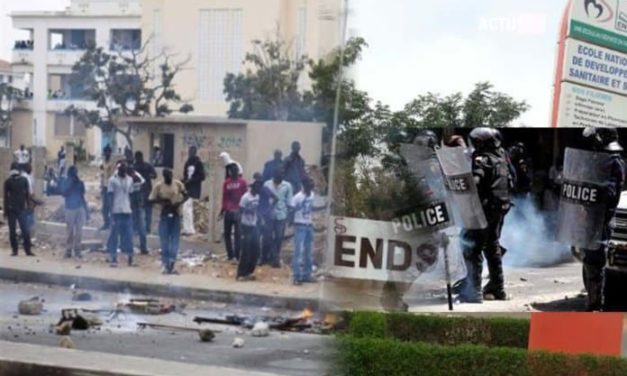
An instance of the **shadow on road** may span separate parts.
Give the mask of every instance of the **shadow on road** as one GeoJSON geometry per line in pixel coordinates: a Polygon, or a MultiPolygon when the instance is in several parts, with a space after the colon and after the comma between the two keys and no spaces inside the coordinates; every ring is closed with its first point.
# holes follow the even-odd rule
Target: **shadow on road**
{"type": "Polygon", "coordinates": [[[586,310],[586,298],[583,294],[575,297],[562,299],[549,302],[541,303],[534,303],[531,305],[533,309],[543,312],[582,312],[586,310]]]}

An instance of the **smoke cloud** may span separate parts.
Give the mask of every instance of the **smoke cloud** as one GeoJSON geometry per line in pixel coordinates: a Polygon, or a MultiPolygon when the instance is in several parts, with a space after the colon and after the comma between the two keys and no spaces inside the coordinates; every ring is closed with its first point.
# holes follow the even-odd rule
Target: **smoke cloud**
{"type": "Polygon", "coordinates": [[[569,247],[556,241],[556,235],[557,211],[540,211],[531,199],[527,197],[514,200],[514,206],[506,216],[501,236],[501,245],[507,249],[507,253],[503,258],[503,265],[517,267],[548,267],[574,260],[569,247]]]}

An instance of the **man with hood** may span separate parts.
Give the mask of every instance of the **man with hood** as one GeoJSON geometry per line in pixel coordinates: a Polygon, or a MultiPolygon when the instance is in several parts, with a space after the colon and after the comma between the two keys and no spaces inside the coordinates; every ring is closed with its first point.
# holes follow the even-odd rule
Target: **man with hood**
{"type": "Polygon", "coordinates": [[[149,197],[150,203],[161,205],[161,209],[159,225],[159,235],[161,248],[162,262],[162,274],[177,274],[174,267],[178,251],[180,236],[181,214],[181,205],[187,201],[187,195],[183,182],[173,179],[173,175],[171,170],[167,168],[163,170],[163,180],[158,182],[154,187],[149,197]]]}
{"type": "Polygon", "coordinates": [[[71,258],[74,251],[74,257],[81,258],[81,246],[83,226],[84,226],[89,217],[89,211],[85,199],[85,185],[78,175],[78,171],[76,166],[69,166],[67,173],[67,179],[64,180],[61,189],[61,193],[64,198],[64,204],[67,235],[65,258],[71,258]]]}
{"type": "Polygon", "coordinates": [[[12,256],[17,256],[18,252],[18,241],[16,224],[19,224],[20,229],[24,243],[24,249],[27,256],[34,256],[31,250],[31,242],[28,223],[27,222],[27,209],[30,198],[29,184],[26,178],[21,175],[19,170],[20,166],[17,162],[11,164],[10,175],[4,183],[4,202],[3,209],[4,217],[8,219],[10,245],[12,249],[12,256]]]}
{"type": "Polygon", "coordinates": [[[298,141],[294,141],[291,146],[291,154],[285,158],[283,166],[283,173],[285,180],[291,184],[293,192],[299,192],[301,189],[301,185],[304,178],[306,178],[305,163],[304,159],[300,155],[301,146],[298,141]]]}
{"type": "Polygon", "coordinates": [[[230,166],[234,166],[237,168],[238,172],[238,176],[243,176],[243,169],[240,163],[232,159],[228,153],[226,152],[221,152],[219,156],[220,159],[225,167],[225,178],[229,178],[229,169],[233,167],[230,166]]]}
{"type": "Polygon", "coordinates": [[[183,182],[189,198],[183,205],[183,229],[182,233],[185,235],[192,235],[196,233],[194,226],[194,219],[193,210],[195,202],[201,198],[202,183],[206,178],[204,166],[197,154],[197,148],[193,146],[189,148],[188,155],[188,159],[184,166],[184,171],[183,182]]]}

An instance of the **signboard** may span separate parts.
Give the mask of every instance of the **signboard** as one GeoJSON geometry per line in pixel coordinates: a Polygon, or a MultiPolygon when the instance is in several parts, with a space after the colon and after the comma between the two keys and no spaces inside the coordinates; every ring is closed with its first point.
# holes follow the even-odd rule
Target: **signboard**
{"type": "Polygon", "coordinates": [[[607,47],[618,51],[627,52],[627,0],[573,0],[570,17],[569,30],[568,35],[572,38],[590,42],[596,45],[607,47]]]}
{"type": "Polygon", "coordinates": [[[558,49],[551,121],[551,127],[599,127],[603,126],[622,127],[627,125],[627,110],[624,109],[627,102],[627,0],[569,0],[563,16],[558,49]]]}
{"type": "Polygon", "coordinates": [[[563,79],[572,82],[592,87],[597,89],[609,91],[624,95],[627,95],[627,55],[606,48],[600,47],[573,39],[569,39],[566,43],[565,65],[564,70],[563,79]]]}
{"type": "Polygon", "coordinates": [[[625,97],[566,82],[562,84],[559,111],[557,125],[560,127],[627,127],[627,97],[625,97]]]}
{"type": "Polygon", "coordinates": [[[412,282],[418,278],[424,277],[432,280],[436,278],[442,281],[446,280],[445,253],[448,259],[450,278],[456,280],[464,278],[466,271],[458,235],[459,230],[451,229],[428,234],[415,232],[416,228],[424,227],[429,222],[435,223],[444,219],[445,212],[433,210],[425,216],[417,215],[408,216],[389,222],[340,217],[333,217],[330,247],[327,253],[328,272],[332,277],[366,280],[404,282],[412,282]]]}

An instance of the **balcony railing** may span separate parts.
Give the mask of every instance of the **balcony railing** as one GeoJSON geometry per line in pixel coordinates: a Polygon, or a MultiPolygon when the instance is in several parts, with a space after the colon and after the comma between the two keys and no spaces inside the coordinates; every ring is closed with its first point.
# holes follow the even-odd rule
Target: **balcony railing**
{"type": "Polygon", "coordinates": [[[32,50],[20,49],[14,49],[12,53],[13,54],[12,61],[13,64],[22,65],[33,65],[33,52],[32,50]]]}
{"type": "Polygon", "coordinates": [[[96,103],[93,101],[85,99],[79,99],[61,98],[63,99],[56,98],[52,98],[47,100],[47,111],[58,112],[62,112],[72,105],[79,108],[83,108],[91,111],[97,109],[96,103]]]}

